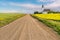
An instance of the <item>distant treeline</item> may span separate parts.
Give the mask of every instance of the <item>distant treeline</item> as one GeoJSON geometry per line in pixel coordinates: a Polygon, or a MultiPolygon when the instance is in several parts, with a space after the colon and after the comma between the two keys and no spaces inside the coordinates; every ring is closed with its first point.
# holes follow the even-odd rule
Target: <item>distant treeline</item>
{"type": "Polygon", "coordinates": [[[47,12],[50,13],[55,13],[53,14],[57,13],[60,13],[60,12],[47,12]]]}
{"type": "Polygon", "coordinates": [[[34,14],[42,14],[42,12],[35,11],[34,14]]]}
{"type": "MultiPolygon", "coordinates": [[[[51,14],[51,13],[55,14],[59,14],[60,12],[50,11],[48,12],[47,13],[47,14],[51,14]]],[[[41,12],[35,11],[34,14],[43,14],[45,12],[41,12]]]]}

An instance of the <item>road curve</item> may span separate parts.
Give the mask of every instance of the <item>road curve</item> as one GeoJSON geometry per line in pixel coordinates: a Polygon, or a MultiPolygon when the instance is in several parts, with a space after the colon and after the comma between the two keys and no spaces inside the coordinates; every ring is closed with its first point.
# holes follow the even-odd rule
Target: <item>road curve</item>
{"type": "Polygon", "coordinates": [[[1,28],[0,29],[0,40],[60,40],[60,38],[58,34],[55,33],[57,32],[55,32],[50,28],[48,27],[44,24],[31,17],[30,15],[27,15],[23,17],[18,19],[15,21],[1,28]]]}

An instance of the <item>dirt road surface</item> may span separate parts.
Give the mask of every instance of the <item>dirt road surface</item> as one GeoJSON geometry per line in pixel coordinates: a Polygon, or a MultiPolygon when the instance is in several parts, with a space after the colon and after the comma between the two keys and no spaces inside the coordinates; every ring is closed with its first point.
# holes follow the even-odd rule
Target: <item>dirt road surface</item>
{"type": "Polygon", "coordinates": [[[50,28],[49,28],[44,24],[38,21],[29,15],[27,15],[23,17],[18,19],[15,21],[1,28],[0,29],[0,40],[60,40],[60,38],[58,34],[50,28]]]}

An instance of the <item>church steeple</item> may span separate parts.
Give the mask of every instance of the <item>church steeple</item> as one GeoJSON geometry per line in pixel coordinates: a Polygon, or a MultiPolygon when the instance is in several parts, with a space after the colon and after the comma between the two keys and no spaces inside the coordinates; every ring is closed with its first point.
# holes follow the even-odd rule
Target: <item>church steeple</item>
{"type": "Polygon", "coordinates": [[[44,8],[44,5],[42,5],[42,8],[44,8]]]}

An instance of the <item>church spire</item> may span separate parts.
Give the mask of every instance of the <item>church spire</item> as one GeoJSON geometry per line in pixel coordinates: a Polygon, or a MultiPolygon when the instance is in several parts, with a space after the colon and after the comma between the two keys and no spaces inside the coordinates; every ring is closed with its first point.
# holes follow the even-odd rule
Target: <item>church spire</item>
{"type": "Polygon", "coordinates": [[[44,5],[42,5],[42,8],[44,8],[44,5]]]}

